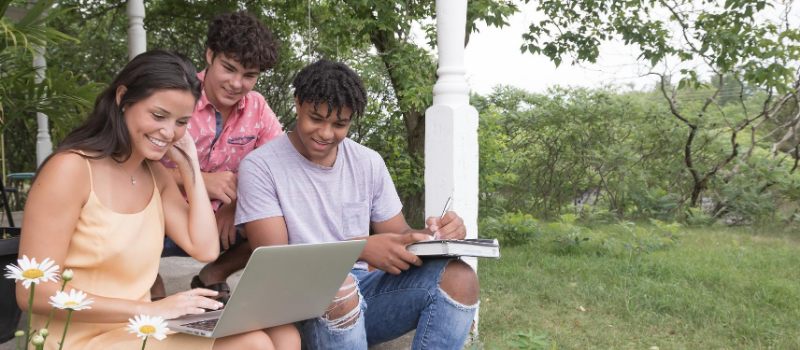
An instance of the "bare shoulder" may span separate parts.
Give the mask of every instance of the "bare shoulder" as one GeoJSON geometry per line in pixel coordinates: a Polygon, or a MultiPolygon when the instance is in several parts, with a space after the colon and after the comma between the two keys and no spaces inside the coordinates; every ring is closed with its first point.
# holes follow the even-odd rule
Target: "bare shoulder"
{"type": "Polygon", "coordinates": [[[86,160],[80,155],[72,152],[63,152],[52,156],[39,171],[33,184],[31,190],[32,194],[44,191],[48,197],[61,198],[81,199],[84,203],[91,190],[91,185],[89,180],[91,175],[89,167],[86,160]]]}

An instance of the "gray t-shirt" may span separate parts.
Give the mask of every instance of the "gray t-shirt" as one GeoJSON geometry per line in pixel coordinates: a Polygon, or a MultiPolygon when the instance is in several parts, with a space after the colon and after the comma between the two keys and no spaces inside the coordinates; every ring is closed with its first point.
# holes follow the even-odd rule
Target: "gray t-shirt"
{"type": "Polygon", "coordinates": [[[236,225],[273,217],[283,216],[287,227],[289,244],[332,242],[367,236],[369,232],[370,222],[384,222],[400,213],[402,205],[384,161],[378,153],[347,138],[339,144],[336,161],[333,167],[324,167],[313,163],[298,153],[286,134],[249,153],[239,166],[238,201],[235,218],[236,225]]]}

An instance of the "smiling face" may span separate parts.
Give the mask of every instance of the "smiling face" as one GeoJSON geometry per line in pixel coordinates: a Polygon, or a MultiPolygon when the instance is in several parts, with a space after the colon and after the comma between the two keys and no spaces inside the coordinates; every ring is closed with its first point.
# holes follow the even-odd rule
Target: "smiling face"
{"type": "Polygon", "coordinates": [[[346,106],[342,108],[341,116],[337,117],[336,110],[331,111],[330,117],[326,117],[329,107],[327,103],[320,103],[316,111],[312,102],[299,103],[295,98],[296,110],[298,118],[296,127],[288,136],[297,151],[307,159],[315,164],[330,167],[335,163],[338,146],[346,137],[351,123],[352,109],[346,106]]]}
{"type": "Polygon", "coordinates": [[[207,61],[209,65],[206,71],[204,82],[204,88],[207,98],[212,105],[222,112],[226,112],[233,108],[246,94],[252,90],[258,79],[260,72],[257,68],[246,68],[238,62],[222,53],[217,53],[215,57],[213,50],[208,49],[206,53],[207,61]]]}
{"type": "MultiPolygon", "coordinates": [[[[141,156],[150,160],[160,160],[165,154],[169,146],[182,137],[186,131],[187,124],[193,112],[196,100],[190,92],[186,91],[169,89],[156,91],[146,99],[125,106],[125,120],[130,136],[133,156],[141,156]]],[[[118,102],[125,91],[125,87],[121,86],[117,91],[118,102]]]]}

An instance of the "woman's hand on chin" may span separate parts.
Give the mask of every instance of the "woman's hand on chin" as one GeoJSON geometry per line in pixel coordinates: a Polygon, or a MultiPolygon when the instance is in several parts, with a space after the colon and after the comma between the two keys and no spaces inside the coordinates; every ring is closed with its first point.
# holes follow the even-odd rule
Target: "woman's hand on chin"
{"type": "Polygon", "coordinates": [[[168,158],[177,164],[182,165],[190,161],[197,162],[197,151],[193,140],[190,134],[186,132],[183,137],[169,146],[165,155],[168,158]],[[186,152],[185,156],[181,151],[186,152]],[[186,158],[187,154],[189,158],[186,158]]]}

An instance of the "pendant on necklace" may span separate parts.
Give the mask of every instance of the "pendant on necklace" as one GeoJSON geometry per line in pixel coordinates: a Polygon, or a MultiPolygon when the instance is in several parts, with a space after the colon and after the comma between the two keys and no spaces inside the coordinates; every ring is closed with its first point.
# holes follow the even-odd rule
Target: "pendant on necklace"
{"type": "Polygon", "coordinates": [[[132,185],[135,185],[136,184],[136,180],[132,177],[131,178],[132,185]]]}

